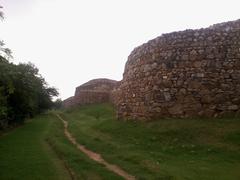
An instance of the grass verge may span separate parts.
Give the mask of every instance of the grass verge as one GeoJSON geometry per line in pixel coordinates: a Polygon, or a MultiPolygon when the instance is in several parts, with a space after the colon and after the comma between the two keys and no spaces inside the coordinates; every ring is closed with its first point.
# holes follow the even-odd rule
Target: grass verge
{"type": "Polygon", "coordinates": [[[21,179],[28,180],[67,180],[71,179],[96,180],[115,180],[122,179],[113,173],[106,170],[106,168],[94,162],[83,154],[73,145],[67,140],[64,134],[62,122],[53,114],[49,113],[50,114],[43,115],[33,119],[24,125],[11,131],[0,137],[0,180],[17,180],[21,179]]]}
{"type": "Polygon", "coordinates": [[[46,143],[44,140],[46,131],[51,123],[44,116],[40,116],[20,127],[10,131],[6,134],[0,137],[0,179],[7,180],[13,180],[17,179],[32,180],[36,179],[40,180],[44,180],[48,179],[55,180],[61,179],[66,180],[71,179],[63,166],[61,162],[56,155],[46,143]]]}
{"type": "Polygon", "coordinates": [[[122,178],[115,174],[109,171],[103,166],[89,159],[86,155],[81,152],[72,144],[70,142],[65,136],[64,133],[64,128],[62,123],[53,113],[50,118],[52,123],[47,134],[46,139],[46,140],[54,150],[58,156],[64,163],[66,168],[67,168],[73,179],[94,180],[122,180],[122,178]]]}
{"type": "Polygon", "coordinates": [[[61,115],[69,122],[69,130],[77,140],[81,144],[85,145],[86,147],[103,155],[104,158],[111,163],[117,164],[125,170],[139,179],[190,179],[199,180],[197,179],[211,180],[215,179],[222,180],[234,180],[240,179],[240,119],[180,119],[174,119],[162,120],[151,122],[138,122],[128,121],[126,122],[115,120],[113,108],[110,105],[104,104],[102,105],[93,105],[76,108],[64,111],[61,115]]]}

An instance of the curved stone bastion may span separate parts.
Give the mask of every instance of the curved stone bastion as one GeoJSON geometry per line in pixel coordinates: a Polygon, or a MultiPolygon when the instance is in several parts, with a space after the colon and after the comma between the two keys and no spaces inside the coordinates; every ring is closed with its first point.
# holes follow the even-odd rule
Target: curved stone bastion
{"type": "Polygon", "coordinates": [[[134,49],[128,58],[125,68],[123,79],[120,83],[119,87],[113,91],[113,98],[116,105],[118,117],[128,119],[151,119],[165,117],[219,117],[229,113],[239,113],[240,101],[240,20],[213,25],[208,28],[195,30],[188,30],[166,34],[156,38],[134,49]]]}

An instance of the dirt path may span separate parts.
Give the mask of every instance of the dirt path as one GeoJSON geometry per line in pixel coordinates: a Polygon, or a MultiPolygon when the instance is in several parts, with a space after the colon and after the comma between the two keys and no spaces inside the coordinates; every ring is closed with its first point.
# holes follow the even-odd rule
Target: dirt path
{"type": "Polygon", "coordinates": [[[94,152],[88,149],[84,146],[78,143],[77,142],[76,140],[71,134],[68,130],[68,122],[63,119],[60,115],[56,114],[57,117],[63,122],[64,126],[64,132],[66,136],[69,140],[73,144],[81,151],[86,154],[89,158],[101,164],[105,165],[106,168],[111,171],[126,179],[127,180],[135,180],[135,177],[129,174],[116,165],[108,163],[107,161],[102,158],[100,154],[94,152]]]}

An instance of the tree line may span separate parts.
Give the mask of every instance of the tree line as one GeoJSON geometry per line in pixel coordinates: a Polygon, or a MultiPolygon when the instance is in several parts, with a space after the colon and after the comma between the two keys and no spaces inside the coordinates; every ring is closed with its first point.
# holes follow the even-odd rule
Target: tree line
{"type": "MultiPolygon", "coordinates": [[[[25,63],[15,64],[10,61],[11,57],[11,50],[5,47],[3,41],[0,41],[0,129],[1,129],[24,122],[26,118],[32,117],[54,106],[54,102],[52,100],[53,97],[58,95],[58,91],[53,87],[49,87],[45,80],[39,73],[38,68],[31,63],[25,63]]],[[[0,18],[3,18],[3,14],[0,10],[0,18]]],[[[59,103],[59,100],[56,102],[59,103]]]]}

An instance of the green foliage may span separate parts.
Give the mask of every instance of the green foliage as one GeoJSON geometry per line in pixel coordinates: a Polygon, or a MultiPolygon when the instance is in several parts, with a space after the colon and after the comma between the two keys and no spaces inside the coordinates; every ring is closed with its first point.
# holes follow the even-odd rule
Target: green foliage
{"type": "MultiPolygon", "coordinates": [[[[6,59],[10,59],[13,58],[12,55],[12,51],[8,48],[6,48],[4,47],[5,43],[1,40],[0,41],[0,56],[4,56],[6,59]]],[[[3,20],[4,18],[4,14],[1,10],[3,7],[0,5],[0,20],[3,20]]]]}
{"type": "Polygon", "coordinates": [[[63,107],[63,103],[61,99],[56,99],[53,103],[53,108],[56,109],[61,109],[63,107]]]}
{"type": "Polygon", "coordinates": [[[34,65],[30,63],[26,64],[22,64],[16,65],[7,61],[7,60],[0,55],[0,101],[1,105],[0,110],[0,129],[8,125],[6,124],[12,124],[21,123],[26,118],[31,117],[44,111],[52,107],[53,103],[51,98],[58,95],[57,89],[48,86],[44,79],[40,76],[38,69],[34,65]]]}
{"type": "MultiPolygon", "coordinates": [[[[15,65],[8,60],[12,58],[12,53],[10,49],[3,47],[5,46],[4,42],[0,40],[0,129],[7,127],[9,125],[23,122],[25,118],[33,116],[40,113],[53,106],[52,97],[58,95],[57,89],[48,86],[44,79],[41,76],[38,70],[32,63],[15,65]]],[[[2,6],[0,6],[0,18],[4,19],[3,18],[2,6]]]]}
{"type": "MultiPolygon", "coordinates": [[[[3,12],[0,10],[0,19],[3,19],[4,17],[3,12]]],[[[0,8],[1,10],[3,8],[0,4],[0,8]]]]}

